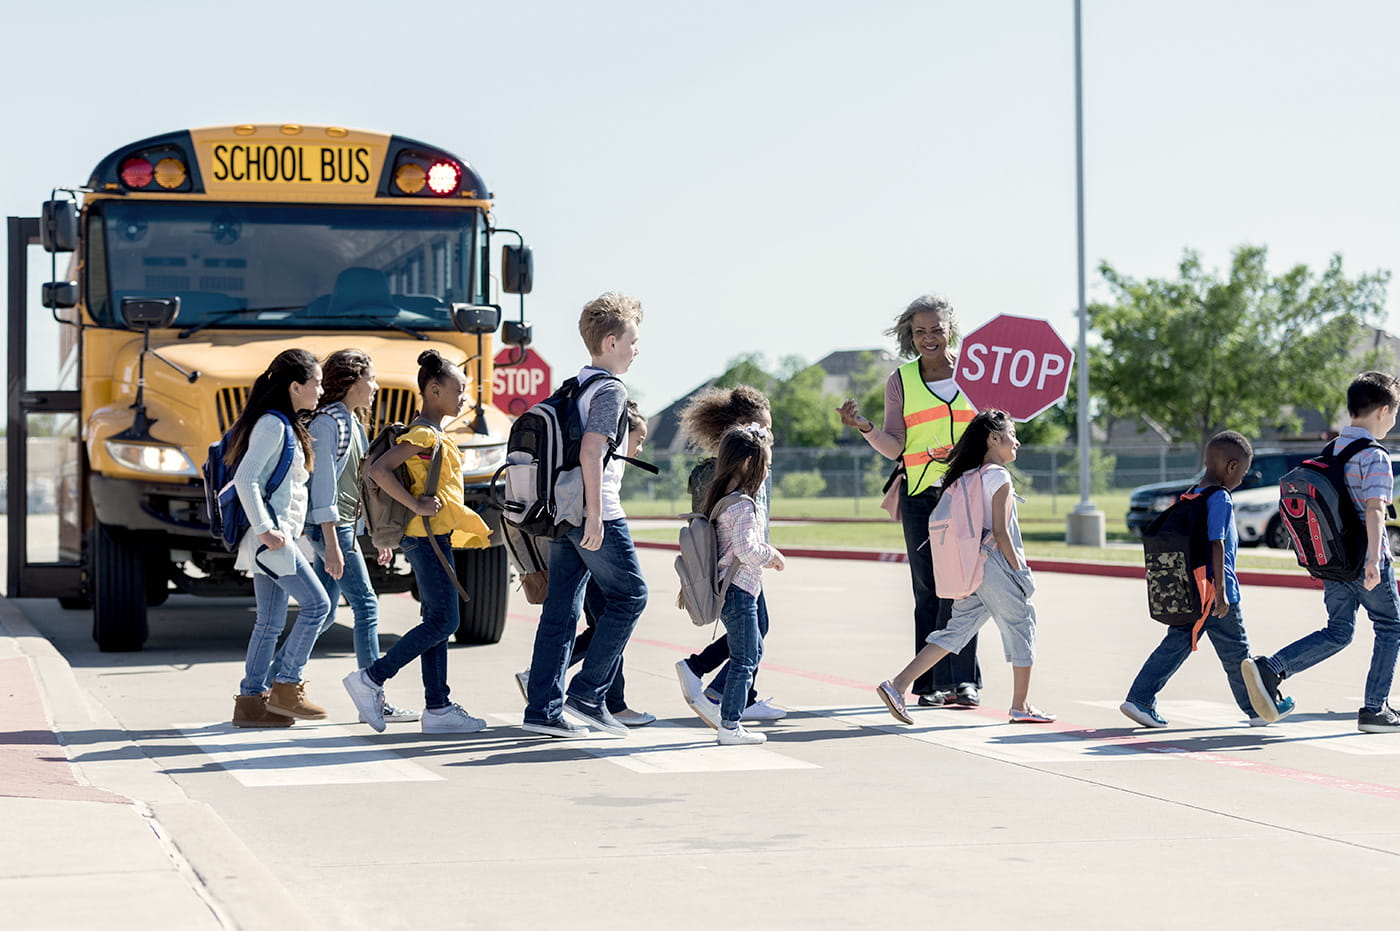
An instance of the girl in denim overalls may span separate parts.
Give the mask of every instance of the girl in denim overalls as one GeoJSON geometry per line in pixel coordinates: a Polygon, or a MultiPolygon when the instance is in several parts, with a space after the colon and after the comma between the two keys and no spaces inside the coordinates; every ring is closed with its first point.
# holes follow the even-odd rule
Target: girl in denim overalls
{"type": "Polygon", "coordinates": [[[1030,599],[1035,583],[1027,565],[1016,510],[1017,500],[1006,465],[1015,460],[1019,446],[1012,419],[1003,411],[989,410],[978,413],[949,455],[944,487],[949,489],[962,475],[981,469],[988,526],[994,544],[987,557],[982,583],[971,595],[954,601],[951,620],[945,630],[934,631],[918,654],[897,676],[878,685],[877,692],[897,721],[914,724],[905,707],[904,694],[915,679],[948,654],[959,651],[989,618],[995,621],[1001,633],[1006,660],[1013,665],[1013,699],[1009,714],[1010,723],[1050,723],[1056,718],[1029,705],[1028,692],[1034,655],[1036,616],[1030,599]]]}

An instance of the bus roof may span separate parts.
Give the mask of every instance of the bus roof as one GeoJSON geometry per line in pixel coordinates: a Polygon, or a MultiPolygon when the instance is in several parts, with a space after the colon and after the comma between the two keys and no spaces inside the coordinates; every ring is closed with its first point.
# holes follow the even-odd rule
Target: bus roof
{"type": "Polygon", "coordinates": [[[482,178],[469,163],[444,149],[404,137],[340,127],[293,124],[242,124],[176,131],[143,139],[114,150],[98,163],[86,186],[98,194],[166,197],[187,195],[244,201],[404,203],[489,207],[492,196],[482,178]]]}

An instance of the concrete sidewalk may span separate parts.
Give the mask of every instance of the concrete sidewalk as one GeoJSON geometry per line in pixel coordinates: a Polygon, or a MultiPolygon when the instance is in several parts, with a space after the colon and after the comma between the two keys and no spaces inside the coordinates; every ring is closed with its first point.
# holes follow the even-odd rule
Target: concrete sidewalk
{"type": "Polygon", "coordinates": [[[176,928],[185,931],[279,926],[318,927],[205,804],[191,800],[141,752],[128,733],[80,688],[65,658],[6,599],[0,599],[0,818],[6,842],[0,850],[0,891],[5,927],[27,929],[125,929],[176,928]],[[71,763],[64,745],[64,734],[83,732],[85,752],[104,751],[103,786],[90,784],[82,767],[71,763]],[[205,870],[196,870],[187,854],[192,846],[205,870]]]}

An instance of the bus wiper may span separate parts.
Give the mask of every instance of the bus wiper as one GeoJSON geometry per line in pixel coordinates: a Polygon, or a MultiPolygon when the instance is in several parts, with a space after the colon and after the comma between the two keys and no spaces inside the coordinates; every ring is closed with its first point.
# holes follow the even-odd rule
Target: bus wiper
{"type": "Polygon", "coordinates": [[[366,315],[349,315],[333,318],[339,320],[355,320],[380,324],[412,336],[419,340],[427,341],[429,338],[421,332],[388,319],[366,315]]]}
{"type": "Polygon", "coordinates": [[[293,305],[260,307],[248,308],[237,308],[216,312],[204,321],[185,328],[178,333],[178,339],[185,339],[211,325],[242,315],[255,313],[299,310],[303,308],[304,304],[293,305]]]}

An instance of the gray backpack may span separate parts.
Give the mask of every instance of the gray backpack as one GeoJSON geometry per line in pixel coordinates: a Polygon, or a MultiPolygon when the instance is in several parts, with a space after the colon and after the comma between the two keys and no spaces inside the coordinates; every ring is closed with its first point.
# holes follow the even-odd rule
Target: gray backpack
{"type": "Polygon", "coordinates": [[[717,535],[714,524],[724,511],[743,500],[754,500],[739,492],[730,492],[717,502],[708,516],[693,512],[681,515],[689,523],[679,531],[680,555],[676,557],[674,566],[681,582],[677,605],[686,611],[696,626],[704,626],[719,620],[727,592],[740,566],[736,559],[727,569],[721,579],[718,567],[719,556],[717,535]]]}

